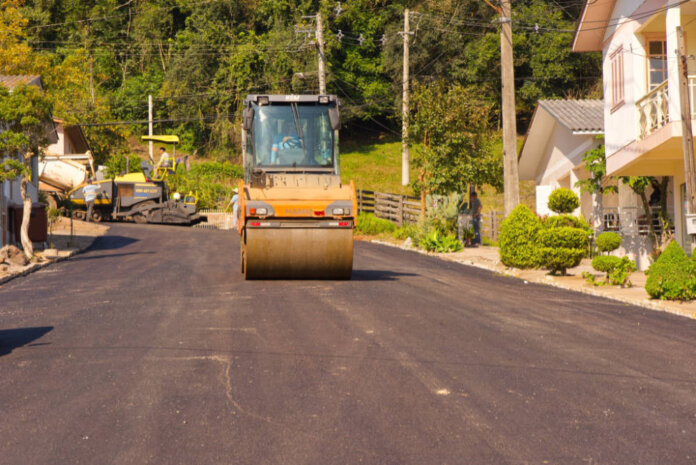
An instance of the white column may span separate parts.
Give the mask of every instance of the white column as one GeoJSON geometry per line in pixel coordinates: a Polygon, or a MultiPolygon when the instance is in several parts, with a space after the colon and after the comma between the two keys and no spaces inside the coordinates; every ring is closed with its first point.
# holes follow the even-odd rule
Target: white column
{"type": "Polygon", "coordinates": [[[668,74],[669,112],[669,117],[670,121],[681,121],[681,116],[679,94],[679,82],[678,77],[679,69],[679,65],[677,53],[678,43],[677,45],[676,27],[681,25],[681,14],[679,4],[683,2],[679,0],[668,0],[667,4],[665,25],[666,29],[666,46],[668,74]]]}

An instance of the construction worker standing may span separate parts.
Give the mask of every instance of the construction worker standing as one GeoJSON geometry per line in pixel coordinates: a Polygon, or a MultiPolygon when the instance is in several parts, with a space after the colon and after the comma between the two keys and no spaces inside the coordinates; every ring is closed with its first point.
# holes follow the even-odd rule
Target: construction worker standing
{"type": "Polygon", "coordinates": [[[90,222],[92,219],[93,210],[95,202],[99,188],[97,185],[93,184],[92,179],[88,179],[87,184],[83,189],[83,193],[86,206],[87,206],[86,221],[90,222]]]}

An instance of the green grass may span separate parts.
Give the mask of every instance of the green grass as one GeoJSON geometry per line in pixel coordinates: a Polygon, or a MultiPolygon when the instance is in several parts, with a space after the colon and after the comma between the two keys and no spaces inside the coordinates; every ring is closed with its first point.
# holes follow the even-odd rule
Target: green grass
{"type": "MultiPolygon", "coordinates": [[[[401,186],[401,140],[372,140],[362,144],[352,141],[342,142],[340,159],[341,175],[343,182],[355,181],[356,188],[381,192],[409,195],[414,195],[413,190],[408,186],[401,186]]],[[[484,212],[491,211],[503,212],[504,200],[503,192],[499,193],[493,188],[489,186],[483,186],[479,191],[479,197],[482,203],[484,212]]],[[[535,210],[535,181],[520,181],[520,202],[535,210]]],[[[410,174],[412,181],[419,174],[412,164],[410,174]]],[[[496,145],[494,150],[502,153],[502,139],[496,145]]],[[[522,147],[523,137],[518,137],[518,150],[522,147]]],[[[412,154],[416,148],[411,147],[412,154]]]]}
{"type": "MultiPolygon", "coordinates": [[[[401,186],[401,141],[378,141],[360,145],[349,143],[341,144],[340,163],[341,177],[344,182],[355,181],[356,188],[391,193],[407,195],[414,195],[413,190],[408,186],[401,186]]],[[[410,174],[412,180],[417,174],[416,170],[412,168],[410,174]]]]}

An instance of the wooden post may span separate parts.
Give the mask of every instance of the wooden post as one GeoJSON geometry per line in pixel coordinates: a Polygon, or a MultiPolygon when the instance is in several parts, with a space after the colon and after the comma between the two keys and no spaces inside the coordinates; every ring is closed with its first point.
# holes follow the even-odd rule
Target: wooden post
{"type": "Polygon", "coordinates": [[[500,0],[501,44],[501,66],[502,100],[503,138],[504,180],[504,213],[506,217],[519,203],[519,181],[517,151],[514,70],[511,21],[511,9],[510,0],[500,0]]]}
{"type": "Polygon", "coordinates": [[[694,150],[688,82],[688,72],[686,51],[683,31],[680,25],[676,29],[677,38],[679,63],[680,67],[679,78],[680,102],[682,130],[682,143],[686,185],[687,193],[688,213],[692,214],[696,213],[696,174],[695,169],[694,150]]]}
{"type": "Polygon", "coordinates": [[[398,211],[398,224],[399,226],[403,226],[404,220],[404,196],[400,194],[399,198],[398,211]]]}

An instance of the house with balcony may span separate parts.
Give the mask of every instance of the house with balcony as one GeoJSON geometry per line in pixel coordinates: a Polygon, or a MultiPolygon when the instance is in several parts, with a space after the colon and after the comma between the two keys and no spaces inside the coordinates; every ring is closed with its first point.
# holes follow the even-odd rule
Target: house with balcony
{"type": "MultiPolygon", "coordinates": [[[[604,121],[607,174],[611,176],[651,176],[668,178],[667,194],[668,214],[673,222],[675,238],[688,252],[693,247],[685,229],[685,205],[686,197],[684,159],[682,148],[677,27],[681,26],[685,33],[686,54],[696,55],[696,1],[672,0],[587,0],[577,28],[572,47],[575,52],[602,51],[603,61],[604,121]]],[[[655,218],[641,218],[641,207],[636,196],[622,195],[628,189],[620,184],[619,201],[616,228],[626,237],[640,230],[642,225],[655,218]]],[[[691,119],[696,119],[696,60],[690,59],[688,63],[689,96],[692,110],[691,119]]],[[[648,242],[635,246],[650,249],[648,242]]]]}

